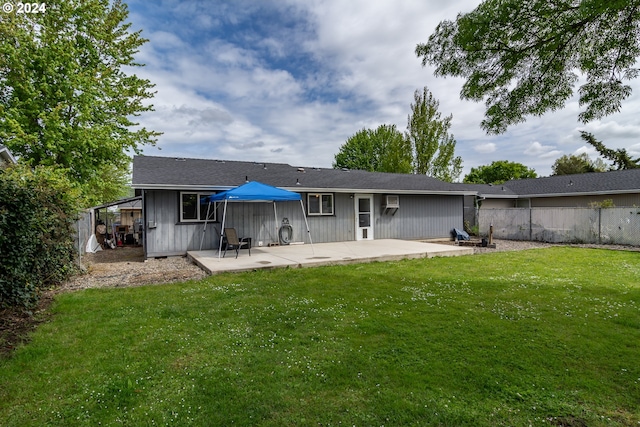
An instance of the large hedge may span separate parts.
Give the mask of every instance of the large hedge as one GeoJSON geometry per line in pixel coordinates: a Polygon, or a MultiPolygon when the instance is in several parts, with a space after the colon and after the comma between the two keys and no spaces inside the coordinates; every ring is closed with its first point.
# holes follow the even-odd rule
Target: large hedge
{"type": "Polygon", "coordinates": [[[0,168],[0,307],[19,306],[30,309],[37,303],[42,290],[57,284],[70,276],[74,269],[75,250],[73,225],[80,205],[78,192],[60,171],[51,168],[41,167],[34,169],[24,165],[13,165],[5,168],[0,168]]]}

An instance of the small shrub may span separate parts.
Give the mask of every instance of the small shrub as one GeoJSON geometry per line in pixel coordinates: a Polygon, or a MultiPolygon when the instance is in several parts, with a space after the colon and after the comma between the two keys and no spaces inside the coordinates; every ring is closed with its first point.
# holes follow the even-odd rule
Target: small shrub
{"type": "Polygon", "coordinates": [[[615,207],[615,205],[612,199],[604,199],[603,201],[599,202],[592,202],[589,204],[591,208],[611,208],[615,207]]]}
{"type": "Polygon", "coordinates": [[[470,221],[464,221],[464,231],[466,231],[469,235],[478,236],[479,234],[479,227],[480,226],[476,225],[471,226],[469,222],[470,221]]]}
{"type": "Polygon", "coordinates": [[[39,167],[34,170],[24,165],[15,165],[0,170],[0,307],[19,306],[31,309],[38,301],[41,289],[57,284],[67,278],[74,269],[75,249],[73,238],[73,226],[80,205],[78,192],[60,172],[51,168],[39,167]]]}

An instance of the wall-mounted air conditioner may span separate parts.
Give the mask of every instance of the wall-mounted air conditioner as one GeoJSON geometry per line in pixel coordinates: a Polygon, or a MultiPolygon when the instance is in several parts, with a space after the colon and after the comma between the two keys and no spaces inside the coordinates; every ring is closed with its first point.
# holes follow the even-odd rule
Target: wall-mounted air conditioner
{"type": "Polygon", "coordinates": [[[385,202],[384,207],[387,209],[398,209],[399,207],[399,196],[397,195],[386,195],[385,198],[385,202]]]}

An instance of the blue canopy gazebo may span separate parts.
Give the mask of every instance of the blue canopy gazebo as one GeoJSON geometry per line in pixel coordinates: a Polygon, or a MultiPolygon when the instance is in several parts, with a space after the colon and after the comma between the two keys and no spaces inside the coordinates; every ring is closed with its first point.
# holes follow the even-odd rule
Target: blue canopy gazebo
{"type": "Polygon", "coordinates": [[[278,233],[278,219],[276,206],[276,202],[285,201],[300,201],[300,203],[310,243],[313,251],[313,245],[301,195],[294,192],[278,188],[258,182],[253,181],[229,190],[209,196],[207,211],[200,247],[201,251],[212,202],[224,202],[223,218],[220,233],[218,256],[220,258],[228,202],[262,202],[273,203],[275,220],[276,236],[278,233]]]}

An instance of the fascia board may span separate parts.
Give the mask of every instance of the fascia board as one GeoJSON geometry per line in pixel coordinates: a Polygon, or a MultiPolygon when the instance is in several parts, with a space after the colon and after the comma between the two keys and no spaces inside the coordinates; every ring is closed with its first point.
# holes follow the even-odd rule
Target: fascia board
{"type": "Polygon", "coordinates": [[[161,184],[133,184],[130,186],[134,189],[147,190],[165,190],[188,191],[223,191],[231,189],[237,186],[223,186],[201,185],[183,185],[161,184]]]}
{"type": "Polygon", "coordinates": [[[633,194],[640,193],[640,187],[639,189],[621,190],[612,190],[596,191],[584,192],[562,193],[550,193],[534,194],[518,195],[517,198],[539,198],[562,197],[589,196],[598,195],[604,195],[627,194],[633,194]]]}
{"type": "MultiPolygon", "coordinates": [[[[345,188],[332,188],[306,187],[297,186],[293,187],[277,187],[295,192],[303,193],[316,192],[352,193],[365,194],[404,194],[408,195],[412,194],[423,195],[449,195],[470,196],[477,195],[477,192],[471,191],[445,191],[423,190],[405,190],[383,189],[367,189],[345,188]]],[[[228,190],[236,186],[191,185],[150,184],[139,184],[132,184],[131,188],[145,190],[167,190],[190,191],[221,191],[228,190]]]]}
{"type": "Polygon", "coordinates": [[[510,194],[504,194],[506,195],[498,194],[493,194],[477,193],[478,196],[487,199],[516,199],[521,197],[521,196],[510,194]]]}
{"type": "Polygon", "coordinates": [[[446,191],[424,190],[408,190],[386,189],[373,189],[351,188],[338,188],[324,187],[320,188],[316,187],[279,187],[293,192],[314,193],[314,192],[321,193],[326,193],[330,192],[337,193],[375,194],[394,194],[417,195],[454,195],[467,196],[476,195],[478,192],[468,191],[446,191]]]}

